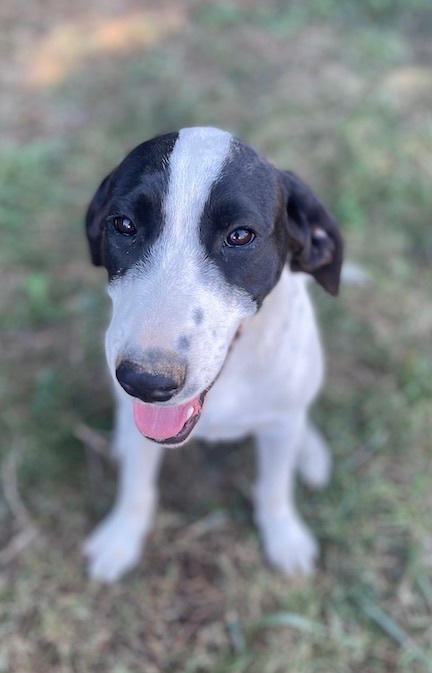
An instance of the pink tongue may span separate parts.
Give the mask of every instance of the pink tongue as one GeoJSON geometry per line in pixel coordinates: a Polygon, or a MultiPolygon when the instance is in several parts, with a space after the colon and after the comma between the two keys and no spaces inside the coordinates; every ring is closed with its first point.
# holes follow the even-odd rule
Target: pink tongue
{"type": "Polygon", "coordinates": [[[177,435],[183,428],[188,419],[198,411],[200,407],[199,397],[183,405],[172,407],[161,407],[146,403],[134,400],[133,405],[135,423],[140,432],[147,437],[158,440],[168,439],[177,435]],[[193,409],[193,414],[188,410],[193,409]]]}

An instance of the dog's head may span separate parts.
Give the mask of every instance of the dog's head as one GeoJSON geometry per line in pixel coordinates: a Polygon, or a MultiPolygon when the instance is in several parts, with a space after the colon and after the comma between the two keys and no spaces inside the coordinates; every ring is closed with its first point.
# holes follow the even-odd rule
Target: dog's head
{"type": "Polygon", "coordinates": [[[219,374],[242,321],[255,313],[278,281],[286,262],[292,270],[310,273],[330,294],[337,294],[342,260],[342,241],[335,222],[310,189],[293,173],[279,171],[253,150],[226,132],[210,128],[191,128],[156,138],[140,145],[102,182],[89,207],[86,220],[87,232],[93,263],[106,266],[109,277],[109,293],[113,302],[113,314],[106,338],[108,364],[115,380],[134,398],[135,421],[142,433],[154,440],[172,445],[185,441],[199,417],[205,395],[219,374]]]}

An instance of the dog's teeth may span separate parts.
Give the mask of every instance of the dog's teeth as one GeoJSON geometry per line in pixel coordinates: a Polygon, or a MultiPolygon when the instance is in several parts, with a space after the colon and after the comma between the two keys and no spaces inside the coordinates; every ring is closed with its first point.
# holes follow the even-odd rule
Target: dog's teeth
{"type": "Polygon", "coordinates": [[[190,407],[189,408],[187,412],[186,419],[187,420],[189,420],[193,414],[194,410],[193,406],[192,406],[190,407]]]}

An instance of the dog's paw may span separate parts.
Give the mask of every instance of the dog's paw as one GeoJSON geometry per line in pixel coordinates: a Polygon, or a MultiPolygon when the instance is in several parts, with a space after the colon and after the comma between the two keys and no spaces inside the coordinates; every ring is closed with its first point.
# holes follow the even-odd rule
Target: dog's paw
{"type": "Polygon", "coordinates": [[[139,523],[122,512],[118,512],[114,510],[94,531],[84,542],[83,551],[88,560],[88,572],[91,579],[107,583],[113,583],[136,566],[141,557],[146,534],[148,529],[144,522],[139,523]]]}
{"type": "Polygon", "coordinates": [[[267,515],[257,517],[257,521],[260,531],[265,554],[269,562],[275,567],[287,575],[292,576],[297,574],[310,575],[314,572],[315,564],[318,553],[318,545],[311,533],[299,517],[290,515],[267,515]]]}
{"type": "Polygon", "coordinates": [[[328,484],[331,474],[332,464],[330,452],[327,444],[324,438],[312,424],[308,424],[303,441],[303,445],[299,455],[298,469],[305,483],[312,488],[323,488],[328,484]]]}

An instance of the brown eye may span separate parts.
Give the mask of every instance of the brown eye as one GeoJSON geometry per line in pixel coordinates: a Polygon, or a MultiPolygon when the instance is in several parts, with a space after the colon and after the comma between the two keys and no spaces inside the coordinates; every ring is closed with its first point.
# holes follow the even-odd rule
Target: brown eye
{"type": "Polygon", "coordinates": [[[239,228],[230,233],[225,240],[225,244],[230,247],[241,246],[247,245],[252,242],[255,238],[255,234],[252,230],[248,229],[239,228]]]}
{"type": "Polygon", "coordinates": [[[136,228],[129,218],[120,216],[113,218],[113,224],[118,232],[125,236],[133,236],[136,232],[136,228]]]}

